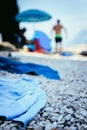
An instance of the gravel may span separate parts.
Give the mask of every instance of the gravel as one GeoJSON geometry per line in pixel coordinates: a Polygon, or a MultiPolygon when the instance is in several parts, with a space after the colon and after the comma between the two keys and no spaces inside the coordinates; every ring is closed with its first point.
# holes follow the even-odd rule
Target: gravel
{"type": "Polygon", "coordinates": [[[46,106],[34,117],[34,119],[29,122],[27,128],[24,128],[20,122],[8,121],[4,121],[0,119],[0,130],[46,130],[87,130],[87,61],[81,60],[80,58],[75,60],[72,60],[68,58],[64,59],[65,58],[59,58],[61,59],[55,58],[38,57],[30,56],[22,56],[19,58],[15,60],[19,60],[23,62],[37,63],[38,64],[49,66],[54,69],[57,70],[61,78],[61,80],[51,80],[46,78],[42,76],[41,75],[37,76],[22,74],[23,75],[18,74],[14,74],[3,71],[0,72],[0,76],[4,77],[5,78],[9,76],[9,78],[12,77],[16,78],[21,77],[31,77],[35,78],[38,82],[38,85],[46,92],[47,98],[46,106]]]}

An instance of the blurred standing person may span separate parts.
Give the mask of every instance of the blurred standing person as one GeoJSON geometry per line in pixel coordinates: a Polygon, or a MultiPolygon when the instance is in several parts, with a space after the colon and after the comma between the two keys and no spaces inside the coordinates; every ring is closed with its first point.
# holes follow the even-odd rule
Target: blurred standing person
{"type": "Polygon", "coordinates": [[[60,53],[62,53],[63,49],[62,49],[62,40],[63,38],[62,38],[62,30],[65,30],[66,34],[67,34],[67,31],[66,28],[60,23],[60,20],[57,20],[57,24],[53,26],[52,30],[54,30],[55,31],[56,52],[58,52],[59,51],[60,53]],[[58,47],[60,47],[58,48],[58,47]],[[58,50],[59,49],[59,50],[58,50]]]}

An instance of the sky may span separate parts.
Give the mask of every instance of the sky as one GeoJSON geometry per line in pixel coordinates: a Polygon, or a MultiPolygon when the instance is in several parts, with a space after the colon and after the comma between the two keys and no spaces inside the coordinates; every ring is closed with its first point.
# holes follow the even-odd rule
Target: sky
{"type": "Polygon", "coordinates": [[[65,36],[64,31],[63,34],[63,40],[65,43],[66,44],[70,42],[79,32],[83,30],[87,30],[87,0],[17,0],[19,9],[19,12],[22,12],[29,9],[39,9],[45,11],[51,15],[52,17],[52,19],[48,21],[38,23],[32,24],[34,23],[22,22],[20,24],[20,28],[24,28],[23,27],[27,28],[25,35],[28,38],[26,39],[30,39],[33,35],[34,30],[40,30],[44,32],[45,32],[52,40],[54,36],[52,37],[50,37],[50,33],[52,28],[56,23],[57,19],[61,19],[60,20],[63,25],[67,29],[68,35],[68,37],[65,36]]]}

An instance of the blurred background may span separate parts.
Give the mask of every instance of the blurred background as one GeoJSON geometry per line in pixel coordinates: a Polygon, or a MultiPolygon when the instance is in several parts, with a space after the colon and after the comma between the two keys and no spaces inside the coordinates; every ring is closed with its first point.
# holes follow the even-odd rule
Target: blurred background
{"type": "MultiPolygon", "coordinates": [[[[68,32],[68,36],[66,39],[64,32],[63,35],[63,42],[64,46],[71,46],[76,45],[78,49],[78,45],[81,45],[81,49],[82,47],[86,48],[87,42],[87,24],[86,26],[87,20],[87,0],[75,0],[77,1],[69,0],[71,1],[67,0],[46,0],[43,1],[39,0],[10,0],[4,1],[6,0],[1,0],[0,9],[0,19],[4,18],[3,19],[3,21],[1,23],[0,29],[1,31],[0,40],[2,40],[2,32],[5,38],[4,39],[4,40],[8,39],[8,40],[12,38],[11,34],[12,33],[18,31],[18,29],[21,29],[25,27],[27,30],[24,35],[25,35],[27,39],[31,39],[33,37],[34,27],[36,30],[40,30],[46,33],[51,39],[52,47],[55,46],[54,38],[54,34],[51,38],[50,36],[50,33],[53,26],[56,22],[57,19],[60,19],[62,24],[67,28],[68,32]],[[9,25],[4,24],[7,22],[8,24],[13,12],[14,14],[15,15],[23,11],[30,9],[40,9],[49,13],[52,17],[53,18],[48,21],[47,21],[36,23],[20,22],[15,24],[14,21],[11,21],[9,25]],[[10,34],[9,38],[6,37],[2,30],[3,27],[4,29],[9,36],[10,34]],[[2,12],[4,12],[3,16],[2,13],[2,12]],[[2,25],[3,22],[3,26],[2,25]],[[11,33],[10,32],[11,29],[11,33]]],[[[13,40],[9,40],[12,42],[13,42],[13,40]]]]}
{"type": "MultiPolygon", "coordinates": [[[[72,44],[83,43],[87,43],[87,24],[86,26],[87,20],[87,7],[86,9],[87,1],[85,0],[75,0],[77,1],[69,0],[71,1],[67,0],[66,1],[64,0],[46,0],[43,1],[39,0],[18,0],[19,11],[21,12],[25,10],[34,8],[36,9],[40,9],[45,11],[52,15],[52,19],[50,21],[46,21],[42,23],[36,23],[35,27],[37,30],[41,30],[46,33],[46,34],[50,36],[50,31],[53,26],[56,22],[57,19],[60,19],[62,24],[67,28],[68,32],[68,39],[67,37],[66,39],[64,35],[64,42],[66,44],[72,44]]],[[[23,26],[27,28],[26,36],[29,38],[32,34],[32,25],[29,23],[22,23],[21,21],[20,25],[21,29],[23,26]]]]}

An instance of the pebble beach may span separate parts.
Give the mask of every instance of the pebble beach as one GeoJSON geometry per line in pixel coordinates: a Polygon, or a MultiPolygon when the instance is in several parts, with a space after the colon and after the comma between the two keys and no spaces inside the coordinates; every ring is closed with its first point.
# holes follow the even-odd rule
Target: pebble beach
{"type": "Polygon", "coordinates": [[[61,80],[56,80],[48,79],[40,75],[38,76],[22,74],[14,74],[3,71],[0,72],[0,76],[5,78],[9,76],[9,78],[12,77],[16,78],[21,77],[31,77],[37,80],[39,86],[46,92],[47,100],[46,105],[34,118],[34,119],[29,122],[27,128],[25,128],[18,122],[8,121],[4,121],[0,120],[0,130],[47,130],[87,130],[87,57],[83,56],[76,55],[68,57],[60,56],[57,54],[46,56],[48,55],[41,55],[29,53],[30,54],[24,53],[17,54],[19,53],[12,53],[12,57],[22,62],[36,63],[41,65],[45,65],[57,70],[60,76],[61,80]]]}

